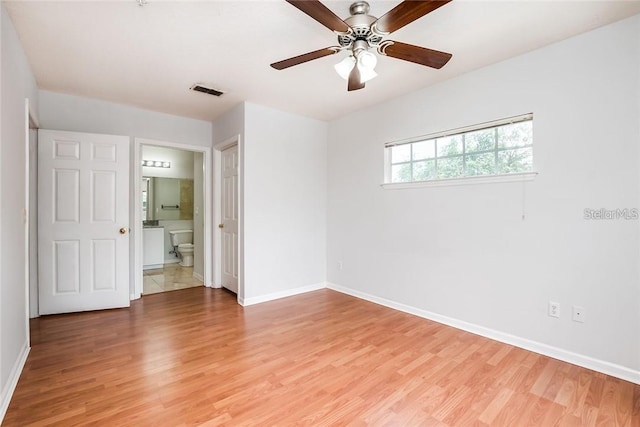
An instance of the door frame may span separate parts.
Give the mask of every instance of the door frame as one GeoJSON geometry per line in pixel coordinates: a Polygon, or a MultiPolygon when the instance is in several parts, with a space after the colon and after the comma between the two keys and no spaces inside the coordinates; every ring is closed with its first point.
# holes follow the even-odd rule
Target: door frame
{"type": "MultiPolygon", "coordinates": [[[[222,171],[222,151],[235,145],[238,147],[238,251],[237,257],[238,261],[238,289],[237,300],[239,304],[243,305],[245,292],[244,279],[244,202],[243,191],[244,151],[241,136],[239,134],[213,145],[213,150],[214,173],[213,180],[215,224],[221,223],[222,219],[222,179],[221,175],[222,171]]],[[[215,249],[214,252],[215,288],[222,288],[222,231],[216,226],[214,230],[215,249]]]]}
{"type": "Polygon", "coordinates": [[[141,297],[143,288],[143,267],[142,262],[143,258],[142,235],[142,193],[139,183],[142,178],[142,169],[141,165],[143,144],[203,153],[203,169],[204,213],[204,246],[203,250],[204,268],[204,286],[213,287],[211,262],[212,256],[212,226],[213,222],[212,209],[212,176],[211,167],[212,163],[210,147],[165,141],[134,137],[133,160],[131,164],[133,180],[133,218],[132,222],[133,246],[131,250],[132,256],[132,266],[133,278],[130,298],[133,300],[141,297]]]}
{"type": "Polygon", "coordinates": [[[26,227],[25,236],[25,275],[27,310],[28,315],[27,320],[27,337],[29,340],[29,318],[39,317],[38,306],[38,280],[37,255],[38,251],[37,234],[38,216],[37,205],[31,206],[31,195],[35,195],[35,199],[37,204],[37,191],[38,187],[37,176],[38,165],[37,162],[37,131],[39,127],[38,121],[36,115],[32,112],[30,99],[25,97],[25,214],[26,227]],[[36,130],[36,141],[34,154],[32,157],[31,146],[31,131],[36,130]],[[34,171],[31,166],[35,160],[35,168],[36,179],[31,180],[31,176],[34,171]],[[36,238],[32,245],[34,233],[36,238]]]}

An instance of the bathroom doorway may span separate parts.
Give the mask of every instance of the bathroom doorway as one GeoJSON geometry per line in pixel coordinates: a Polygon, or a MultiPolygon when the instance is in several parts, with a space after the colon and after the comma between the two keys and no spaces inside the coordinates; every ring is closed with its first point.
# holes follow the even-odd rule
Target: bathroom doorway
{"type": "Polygon", "coordinates": [[[206,260],[211,252],[211,239],[205,238],[210,227],[210,197],[207,192],[211,149],[135,138],[135,146],[135,188],[135,233],[136,274],[132,298],[150,294],[198,286],[211,286],[211,269],[206,260]]]}

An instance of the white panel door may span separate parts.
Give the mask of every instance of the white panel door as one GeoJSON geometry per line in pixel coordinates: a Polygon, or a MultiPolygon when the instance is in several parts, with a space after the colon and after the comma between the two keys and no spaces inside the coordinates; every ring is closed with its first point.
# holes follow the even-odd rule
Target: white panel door
{"type": "Polygon", "coordinates": [[[49,314],[104,309],[129,306],[129,137],[40,130],[38,137],[38,249],[39,314],[49,314]]]}
{"type": "Polygon", "coordinates": [[[236,145],[222,151],[222,203],[221,207],[222,213],[222,222],[220,225],[222,233],[222,286],[236,293],[238,292],[238,147],[236,145]]]}

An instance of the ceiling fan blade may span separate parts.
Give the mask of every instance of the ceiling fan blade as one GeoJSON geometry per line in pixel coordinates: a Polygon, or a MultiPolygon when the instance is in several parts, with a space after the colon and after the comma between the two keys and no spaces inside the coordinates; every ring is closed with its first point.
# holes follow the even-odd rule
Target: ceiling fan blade
{"type": "Polygon", "coordinates": [[[429,0],[423,1],[405,0],[394,8],[381,17],[373,24],[378,31],[384,33],[391,33],[407,25],[417,19],[452,1],[450,0],[429,0]]]}
{"type": "Polygon", "coordinates": [[[348,82],[348,91],[352,91],[361,89],[365,87],[365,83],[361,82],[361,74],[359,68],[355,64],[349,75],[348,82]]]}
{"type": "Polygon", "coordinates": [[[349,25],[347,24],[319,1],[315,0],[286,0],[286,1],[306,14],[326,27],[333,31],[341,33],[348,33],[351,31],[349,25]]]}
{"type": "Polygon", "coordinates": [[[271,64],[271,68],[272,67],[278,70],[281,70],[310,61],[316,59],[331,55],[336,53],[341,49],[338,47],[329,47],[314,51],[290,58],[271,64]]]}
{"type": "Polygon", "coordinates": [[[438,69],[442,68],[451,58],[452,54],[400,42],[392,41],[385,41],[380,46],[378,50],[380,54],[430,67],[438,69]]]}

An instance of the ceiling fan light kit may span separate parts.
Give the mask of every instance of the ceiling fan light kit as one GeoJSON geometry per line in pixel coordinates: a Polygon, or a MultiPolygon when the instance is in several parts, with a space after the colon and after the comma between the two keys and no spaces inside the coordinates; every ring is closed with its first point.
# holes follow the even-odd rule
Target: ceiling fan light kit
{"type": "MultiPolygon", "coordinates": [[[[374,69],[377,64],[377,57],[372,53],[368,51],[366,47],[355,48],[354,46],[351,54],[338,63],[334,67],[339,76],[347,81],[354,67],[357,67],[360,74],[360,82],[364,83],[378,76],[374,69]]],[[[355,43],[363,43],[362,41],[358,41],[355,43]]]]}
{"type": "Polygon", "coordinates": [[[451,54],[408,44],[385,39],[386,36],[451,1],[447,0],[438,1],[434,0],[419,1],[413,0],[405,0],[379,19],[369,15],[370,5],[365,1],[355,1],[350,8],[350,17],[342,20],[318,0],[285,0],[289,3],[337,34],[339,46],[334,46],[321,49],[271,64],[274,69],[281,70],[345,50],[350,54],[334,66],[337,73],[348,82],[348,91],[363,89],[366,82],[376,77],[375,67],[377,63],[377,56],[368,49],[376,49],[378,54],[438,69],[443,67],[451,58],[451,54]]]}

